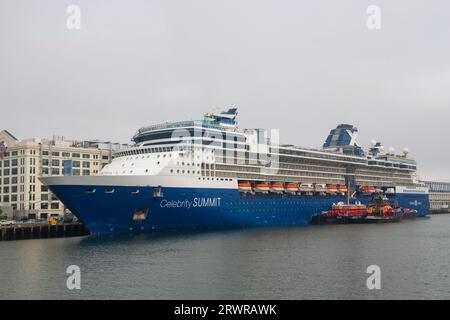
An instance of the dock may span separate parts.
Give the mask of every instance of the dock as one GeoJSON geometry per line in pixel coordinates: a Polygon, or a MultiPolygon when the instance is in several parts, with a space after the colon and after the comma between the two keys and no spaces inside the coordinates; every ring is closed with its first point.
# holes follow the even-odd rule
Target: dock
{"type": "Polygon", "coordinates": [[[0,241],[22,240],[31,239],[61,238],[64,237],[72,237],[89,235],[89,232],[81,222],[72,222],[70,223],[63,223],[52,225],[44,223],[32,223],[16,224],[9,226],[0,226],[0,241]]]}

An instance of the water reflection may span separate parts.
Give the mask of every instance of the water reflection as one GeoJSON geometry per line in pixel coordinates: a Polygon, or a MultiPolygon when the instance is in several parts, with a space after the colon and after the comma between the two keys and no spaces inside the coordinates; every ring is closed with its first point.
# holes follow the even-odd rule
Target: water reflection
{"type": "Polygon", "coordinates": [[[426,220],[409,221],[395,224],[323,226],[235,230],[104,237],[90,237],[0,242],[0,298],[85,299],[89,298],[148,299],[216,299],[267,299],[271,298],[290,299],[321,298],[350,299],[450,298],[449,290],[450,280],[446,269],[450,261],[449,214],[426,220]],[[72,264],[80,265],[82,275],[82,290],[70,292],[66,287],[66,267],[72,264]],[[382,290],[367,290],[366,285],[366,267],[372,264],[380,265],[382,272],[382,290]]]}

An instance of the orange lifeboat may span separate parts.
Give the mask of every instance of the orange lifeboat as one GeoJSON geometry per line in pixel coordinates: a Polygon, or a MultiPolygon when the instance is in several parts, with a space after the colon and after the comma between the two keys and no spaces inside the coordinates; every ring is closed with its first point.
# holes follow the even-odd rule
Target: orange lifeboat
{"type": "Polygon", "coordinates": [[[326,187],[327,187],[327,192],[331,193],[335,193],[338,192],[338,187],[335,185],[328,184],[326,187]]]}
{"type": "Polygon", "coordinates": [[[270,189],[270,187],[268,183],[262,182],[264,183],[257,183],[255,186],[255,191],[260,192],[268,192],[270,189]]]}
{"type": "Polygon", "coordinates": [[[340,185],[338,188],[339,192],[343,192],[343,193],[348,191],[348,190],[347,186],[343,185],[340,185]]]}
{"type": "Polygon", "coordinates": [[[273,183],[271,186],[271,191],[276,192],[283,192],[285,189],[283,183],[276,182],[278,183],[273,183]]]}
{"type": "Polygon", "coordinates": [[[239,181],[238,186],[239,191],[247,192],[252,191],[252,188],[250,182],[240,182],[239,181]]]}
{"type": "Polygon", "coordinates": [[[288,183],[286,186],[286,191],[292,193],[294,193],[299,191],[299,185],[296,183],[288,183]]]}
{"type": "Polygon", "coordinates": [[[360,192],[365,193],[372,193],[376,192],[376,188],[372,186],[360,186],[359,189],[360,192]]]}

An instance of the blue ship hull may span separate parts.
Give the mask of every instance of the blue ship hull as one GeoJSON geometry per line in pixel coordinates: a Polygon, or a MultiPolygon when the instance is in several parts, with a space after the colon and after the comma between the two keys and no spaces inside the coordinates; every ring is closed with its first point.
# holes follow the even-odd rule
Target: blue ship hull
{"type": "MultiPolygon", "coordinates": [[[[242,228],[266,226],[287,226],[309,224],[312,215],[329,209],[333,203],[346,200],[346,196],[318,195],[258,194],[254,195],[241,193],[234,189],[175,188],[167,187],[161,188],[161,195],[154,196],[155,187],[103,186],[88,186],[96,191],[88,194],[85,186],[73,185],[51,185],[50,189],[85,225],[93,235],[117,233],[135,233],[227,228],[242,228]],[[145,220],[134,221],[133,217],[137,209],[145,209],[147,213],[145,220]],[[113,188],[113,193],[104,192],[113,188]]],[[[391,205],[395,202],[401,207],[417,210],[417,216],[425,216],[429,209],[429,203],[428,194],[397,194],[390,197],[391,205]]],[[[358,200],[365,204],[371,203],[371,197],[362,195],[351,201],[358,200]]]]}

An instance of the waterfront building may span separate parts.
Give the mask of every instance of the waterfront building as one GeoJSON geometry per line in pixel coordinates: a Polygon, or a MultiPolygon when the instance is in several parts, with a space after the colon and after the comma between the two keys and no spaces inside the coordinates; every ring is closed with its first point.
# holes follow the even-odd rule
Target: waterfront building
{"type": "Polygon", "coordinates": [[[53,216],[63,215],[65,208],[56,196],[49,191],[47,187],[41,184],[39,177],[68,175],[81,176],[97,175],[103,167],[111,161],[113,152],[121,148],[121,144],[95,140],[82,141],[74,140],[68,140],[61,136],[55,136],[51,139],[35,138],[20,140],[4,129],[0,134],[0,207],[6,212],[14,211],[14,217],[19,218],[25,216],[29,218],[45,218],[53,216]]]}
{"type": "Polygon", "coordinates": [[[433,211],[449,211],[450,203],[450,183],[448,182],[427,181],[423,181],[429,188],[430,209],[433,211]]]}

